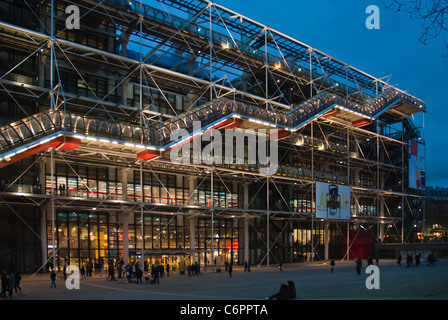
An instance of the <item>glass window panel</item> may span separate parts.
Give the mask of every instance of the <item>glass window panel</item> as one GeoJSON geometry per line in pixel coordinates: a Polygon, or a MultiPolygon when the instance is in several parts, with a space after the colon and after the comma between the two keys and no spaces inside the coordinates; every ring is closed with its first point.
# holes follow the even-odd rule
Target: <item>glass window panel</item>
{"type": "Polygon", "coordinates": [[[117,183],[112,181],[113,182],[109,182],[108,198],[111,199],[115,200],[118,199],[117,194],[117,183]]]}
{"type": "Polygon", "coordinates": [[[67,183],[67,181],[66,177],[64,177],[58,176],[56,180],[57,180],[57,185],[58,195],[66,196],[64,195],[66,195],[66,191],[65,191],[67,183]]]}
{"type": "Polygon", "coordinates": [[[31,130],[32,134],[36,135],[42,132],[43,130],[39,123],[38,122],[35,118],[30,118],[23,121],[26,126],[31,130]]]}
{"type": "Polygon", "coordinates": [[[98,195],[98,190],[97,181],[92,179],[88,179],[88,189],[89,187],[88,193],[88,197],[96,198],[98,195]]]}
{"type": "Polygon", "coordinates": [[[72,117],[71,121],[73,128],[73,132],[83,133],[85,132],[84,121],[83,117],[79,116],[72,115],[71,117],[72,117]]]}
{"type": "Polygon", "coordinates": [[[78,248],[78,223],[77,214],[73,213],[68,214],[69,224],[68,230],[69,232],[69,245],[71,249],[76,248],[78,248]]]}
{"type": "Polygon", "coordinates": [[[175,227],[170,227],[169,230],[168,234],[169,248],[174,249],[176,248],[177,236],[176,232],[177,232],[175,227]]]}
{"type": "Polygon", "coordinates": [[[140,128],[135,128],[134,131],[133,136],[133,140],[134,142],[143,143],[143,130],[140,128]]]}
{"type": "Polygon", "coordinates": [[[49,111],[48,115],[53,123],[54,127],[58,130],[59,130],[61,126],[61,122],[60,113],[59,111],[49,111]]]}
{"type": "Polygon", "coordinates": [[[177,188],[175,192],[175,204],[179,205],[183,205],[184,204],[183,193],[183,189],[177,188]]]}
{"type": "Polygon", "coordinates": [[[122,130],[122,138],[128,140],[132,140],[133,135],[132,128],[131,126],[124,126],[122,130]]]}
{"type": "MultiPolygon", "coordinates": [[[[107,249],[108,247],[108,241],[107,226],[103,225],[100,225],[99,228],[99,236],[98,234],[99,240],[99,249],[107,249]]],[[[105,257],[104,253],[101,256],[105,257]]]]}
{"type": "Polygon", "coordinates": [[[171,204],[175,204],[176,202],[175,198],[176,196],[176,189],[172,187],[168,188],[169,193],[168,193],[167,197],[168,195],[168,203],[171,204]]]}
{"type": "Polygon", "coordinates": [[[120,182],[118,182],[116,186],[117,199],[121,199],[123,195],[122,187],[122,183],[120,182]]]}
{"type": "Polygon", "coordinates": [[[182,228],[178,228],[177,231],[176,236],[177,234],[177,248],[180,249],[184,248],[184,229],[182,228]]]}
{"type": "Polygon", "coordinates": [[[109,228],[109,248],[116,249],[118,246],[118,230],[116,226],[117,225],[110,225],[109,228]]]}
{"type": "Polygon", "coordinates": [[[161,241],[161,245],[162,249],[168,249],[168,233],[167,228],[165,228],[161,230],[160,235],[161,241]]]}
{"type": "Polygon", "coordinates": [[[78,196],[77,181],[77,179],[73,177],[69,177],[67,180],[67,188],[68,196],[78,196]]]}
{"type": "Polygon", "coordinates": [[[107,198],[108,193],[107,192],[107,182],[105,181],[98,181],[98,197],[103,199],[107,198]]]}
{"type": "Polygon", "coordinates": [[[61,128],[62,126],[62,130],[69,131],[71,131],[72,127],[71,126],[71,116],[68,114],[63,114],[62,117],[61,122],[62,120],[61,128]]]}
{"type": "Polygon", "coordinates": [[[0,134],[0,148],[6,147],[10,145],[8,143],[6,139],[7,138],[2,137],[4,136],[0,134]]]}
{"type": "Polygon", "coordinates": [[[83,198],[87,197],[88,191],[87,179],[83,178],[78,178],[78,196],[83,197],[83,198]]]}
{"type": "Polygon", "coordinates": [[[205,196],[205,191],[203,190],[199,190],[198,195],[198,205],[200,206],[204,206],[206,205],[205,196]]]}
{"type": "Polygon", "coordinates": [[[146,249],[150,249],[152,248],[153,240],[152,227],[150,226],[145,226],[144,228],[145,246],[146,249]]]}
{"type": "Polygon", "coordinates": [[[127,192],[128,200],[134,200],[135,191],[134,190],[134,184],[128,184],[127,187],[127,192]]]}
{"type": "Polygon", "coordinates": [[[90,221],[89,226],[89,240],[90,248],[93,249],[97,249],[98,247],[98,238],[99,234],[97,223],[96,217],[94,218],[91,217],[89,220],[90,221]]]}
{"type": "Polygon", "coordinates": [[[151,186],[145,185],[144,186],[144,190],[145,200],[143,201],[147,201],[151,202],[151,186]]]}
{"type": "Polygon", "coordinates": [[[168,203],[168,196],[166,188],[162,187],[160,189],[160,197],[161,203],[166,204],[168,203]]]}
{"type": "Polygon", "coordinates": [[[111,125],[110,132],[110,137],[116,139],[121,139],[121,128],[120,124],[116,123],[115,123],[111,125]]]}
{"type": "Polygon", "coordinates": [[[61,248],[67,248],[68,246],[68,232],[67,228],[68,226],[66,222],[59,222],[58,225],[58,247],[61,248]]]}
{"type": "Polygon", "coordinates": [[[135,193],[136,201],[141,201],[142,197],[142,193],[141,186],[140,184],[135,184],[135,193]]]}
{"type": "Polygon", "coordinates": [[[37,114],[39,115],[35,115],[35,117],[39,122],[45,131],[48,131],[54,129],[53,123],[51,121],[49,117],[45,114],[37,114]]]}
{"type": "Polygon", "coordinates": [[[17,131],[21,138],[25,140],[26,139],[33,136],[31,132],[25,124],[20,124],[16,126],[15,127],[16,131],[17,131]]]}
{"type": "Polygon", "coordinates": [[[97,132],[98,136],[104,137],[108,137],[109,135],[109,125],[107,121],[99,121],[98,128],[97,127],[97,132]]]}
{"type": "MultiPolygon", "coordinates": [[[[79,240],[80,248],[84,249],[88,249],[89,247],[89,238],[88,225],[84,224],[82,224],[79,228],[79,240]]],[[[83,221],[85,218],[85,216],[80,218],[84,218],[83,221]]]]}
{"type": "Polygon", "coordinates": [[[97,135],[97,121],[94,119],[87,119],[85,120],[86,124],[86,134],[95,135],[97,135]]]}
{"type": "Polygon", "coordinates": [[[79,266],[79,251],[76,249],[72,249],[68,252],[70,252],[70,264],[76,265],[79,266]]]}
{"type": "Polygon", "coordinates": [[[118,246],[119,250],[123,253],[124,247],[124,241],[123,239],[124,237],[122,228],[119,228],[118,231],[118,246]]]}
{"type": "Polygon", "coordinates": [[[51,178],[51,177],[52,176],[48,175],[46,177],[46,194],[49,195],[51,194],[51,190],[55,188],[54,187],[56,184],[56,179],[54,176],[53,180],[53,184],[51,178]]]}
{"type": "Polygon", "coordinates": [[[159,203],[161,202],[159,196],[159,186],[154,186],[152,187],[152,191],[151,202],[154,203],[159,203]]]}
{"type": "Polygon", "coordinates": [[[9,128],[3,131],[2,132],[2,133],[7,140],[12,144],[19,142],[20,142],[20,138],[16,132],[11,128],[9,128]]]}

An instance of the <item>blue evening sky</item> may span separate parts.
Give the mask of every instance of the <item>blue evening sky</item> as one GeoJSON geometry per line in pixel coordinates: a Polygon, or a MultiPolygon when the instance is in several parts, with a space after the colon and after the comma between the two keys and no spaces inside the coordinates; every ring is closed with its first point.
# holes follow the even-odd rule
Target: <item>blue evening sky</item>
{"type": "Polygon", "coordinates": [[[305,43],[378,78],[391,75],[389,83],[409,92],[425,101],[428,113],[424,116],[415,116],[416,126],[424,126],[423,136],[426,142],[426,168],[427,186],[448,187],[448,129],[447,120],[448,70],[448,60],[442,59],[443,35],[426,45],[418,42],[421,31],[421,22],[410,18],[409,14],[403,11],[398,12],[394,9],[385,9],[378,0],[360,1],[353,0],[349,1],[319,0],[309,1],[287,0],[215,0],[215,2],[305,43]],[[369,14],[364,13],[368,5],[377,5],[380,9],[380,30],[368,30],[364,24],[369,14]]]}

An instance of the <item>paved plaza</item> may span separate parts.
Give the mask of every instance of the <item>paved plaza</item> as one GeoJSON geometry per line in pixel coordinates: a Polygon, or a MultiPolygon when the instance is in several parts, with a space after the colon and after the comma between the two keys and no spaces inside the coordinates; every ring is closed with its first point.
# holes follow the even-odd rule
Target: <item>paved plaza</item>
{"type": "Polygon", "coordinates": [[[235,266],[231,278],[227,272],[215,273],[208,271],[199,276],[191,276],[175,274],[161,278],[158,285],[128,283],[124,278],[112,282],[99,275],[80,280],[80,289],[67,290],[61,273],[58,273],[57,288],[50,288],[50,274],[40,274],[35,277],[28,275],[22,275],[22,295],[14,295],[1,300],[149,300],[265,300],[269,296],[278,291],[281,281],[294,280],[297,290],[297,300],[336,299],[386,300],[403,299],[420,299],[433,300],[448,299],[448,259],[443,259],[436,262],[435,267],[427,267],[425,263],[417,267],[407,268],[405,264],[400,267],[392,260],[380,260],[380,289],[366,289],[366,280],[370,274],[366,274],[366,263],[364,259],[361,275],[357,275],[354,261],[336,261],[336,269],[331,274],[329,262],[324,264],[320,262],[310,263],[285,264],[282,272],[275,266],[252,266],[251,272],[244,272],[243,267],[235,266]]]}

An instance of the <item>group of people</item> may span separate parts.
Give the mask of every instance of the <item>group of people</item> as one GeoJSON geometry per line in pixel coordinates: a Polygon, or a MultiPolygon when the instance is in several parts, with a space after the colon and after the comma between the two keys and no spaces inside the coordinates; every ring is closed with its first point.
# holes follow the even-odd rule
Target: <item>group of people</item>
{"type": "Polygon", "coordinates": [[[152,280],[147,277],[147,283],[152,284],[159,284],[159,280],[165,276],[165,272],[166,270],[166,274],[169,278],[170,274],[170,268],[169,264],[166,265],[166,269],[164,265],[155,264],[157,265],[151,265],[151,270],[150,274],[152,278],[152,280]]]}
{"type": "Polygon", "coordinates": [[[63,196],[67,196],[68,195],[68,191],[65,184],[61,184],[58,186],[59,194],[59,195],[63,196]]]}
{"type": "MultiPolygon", "coordinates": [[[[138,261],[129,263],[125,265],[123,260],[116,264],[111,260],[108,265],[106,281],[116,281],[125,277],[128,283],[133,283],[142,284],[142,280],[144,272],[138,261]],[[115,276],[117,271],[118,277],[115,276]]],[[[157,265],[152,265],[150,273],[152,280],[149,279],[149,276],[145,278],[146,283],[159,283],[159,279],[165,275],[170,276],[170,264],[163,265],[155,264],[157,265]]],[[[80,269],[80,275],[83,279],[88,277],[92,277],[93,267],[93,263],[87,263],[86,265],[82,265],[80,269]]],[[[56,282],[57,276],[52,264],[47,267],[50,272],[51,285],[50,288],[56,287],[56,282]]],[[[63,273],[64,281],[67,279],[67,266],[64,265],[62,273],[63,273]]],[[[145,262],[144,269],[147,272],[149,268],[145,262]]],[[[99,266],[95,265],[95,272],[99,266]]]]}
{"type": "Polygon", "coordinates": [[[13,292],[15,291],[15,293],[20,295],[21,293],[21,289],[20,285],[21,277],[19,273],[17,272],[12,272],[8,275],[9,274],[5,271],[4,271],[1,277],[1,290],[0,297],[5,298],[8,294],[9,298],[13,296],[13,292]]]}
{"type": "MultiPolygon", "coordinates": [[[[361,258],[357,257],[355,260],[356,267],[356,271],[358,275],[361,275],[362,262],[361,258]]],[[[367,266],[374,265],[373,261],[373,258],[369,256],[368,258],[367,256],[367,266]]],[[[378,266],[379,266],[379,260],[380,259],[376,258],[375,265],[378,266]]]]}
{"type": "Polygon", "coordinates": [[[189,277],[194,276],[202,275],[201,274],[201,269],[199,264],[196,260],[196,262],[192,264],[187,266],[187,273],[189,277]]]}
{"type": "MultiPolygon", "coordinates": [[[[414,255],[408,253],[406,257],[406,268],[413,267],[418,267],[421,263],[423,261],[421,253],[416,254],[414,258],[414,255]],[[415,258],[415,263],[414,265],[414,260],[415,258]]],[[[435,263],[436,259],[434,254],[430,253],[427,257],[427,266],[435,266],[435,263]]],[[[397,265],[401,266],[402,257],[400,253],[397,260],[397,265]]]]}
{"type": "Polygon", "coordinates": [[[277,299],[278,300],[285,300],[292,299],[296,298],[296,289],[295,284],[293,281],[289,280],[287,283],[283,281],[281,281],[281,283],[279,291],[269,297],[269,300],[277,299]]]}
{"type": "MultiPolygon", "coordinates": [[[[118,278],[122,279],[122,275],[126,277],[127,282],[130,283],[142,284],[143,282],[144,271],[149,271],[149,268],[146,262],[143,268],[140,265],[138,261],[125,265],[122,260],[117,266],[118,272],[118,278]]],[[[147,276],[145,276],[145,282],[148,284],[156,284],[160,283],[160,279],[165,276],[170,276],[170,264],[163,265],[156,264],[151,266],[150,274],[147,276]]],[[[116,281],[113,270],[113,265],[109,267],[109,272],[113,274],[109,277],[112,281],[116,281]]]]}

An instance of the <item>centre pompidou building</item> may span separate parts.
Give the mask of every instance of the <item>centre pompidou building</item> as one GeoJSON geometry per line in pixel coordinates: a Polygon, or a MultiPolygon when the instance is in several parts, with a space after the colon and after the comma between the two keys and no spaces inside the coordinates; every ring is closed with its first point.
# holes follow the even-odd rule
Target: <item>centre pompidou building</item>
{"type": "MultiPolygon", "coordinates": [[[[303,43],[216,3],[204,0],[72,0],[0,0],[0,187],[1,226],[0,261],[3,268],[35,273],[51,262],[59,269],[65,264],[83,265],[92,262],[97,269],[109,262],[145,260],[147,264],[168,263],[181,271],[189,262],[218,268],[224,263],[272,264],[380,254],[380,246],[389,242],[409,242],[415,239],[424,210],[424,142],[412,119],[413,115],[426,112],[424,102],[404,91],[303,43]],[[216,135],[227,130],[255,133],[258,143],[275,141],[278,164],[273,172],[266,172],[266,160],[250,158],[249,135],[243,141],[242,160],[214,150],[212,163],[203,157],[193,159],[194,144],[205,154],[211,140],[203,137],[212,132],[216,135]],[[371,239],[371,245],[358,245],[356,239],[371,239]],[[183,137],[173,140],[175,130],[182,130],[183,137]]],[[[239,148],[234,141],[215,140],[226,151],[239,148]]]]}

